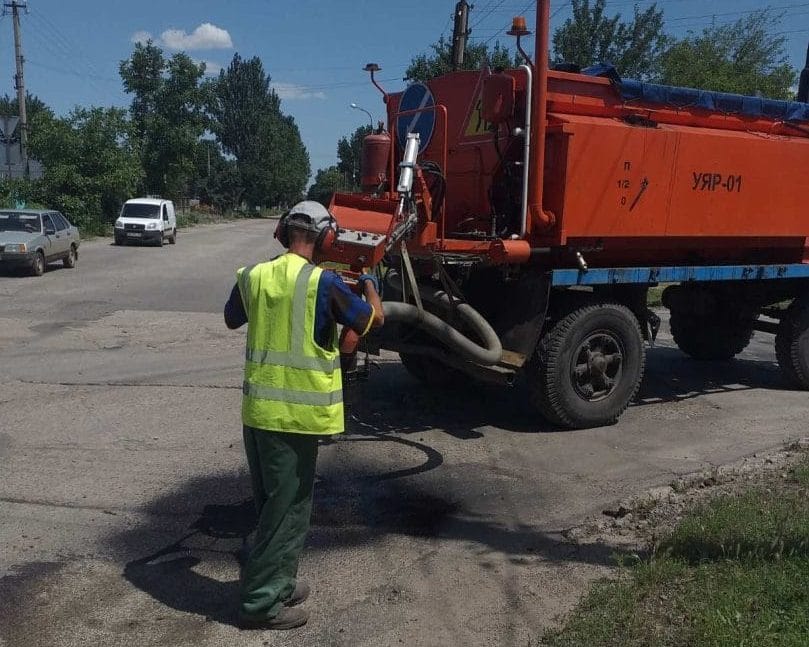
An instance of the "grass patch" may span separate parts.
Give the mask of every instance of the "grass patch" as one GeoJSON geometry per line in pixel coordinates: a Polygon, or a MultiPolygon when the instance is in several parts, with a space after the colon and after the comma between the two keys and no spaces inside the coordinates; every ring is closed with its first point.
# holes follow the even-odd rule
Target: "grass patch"
{"type": "Polygon", "coordinates": [[[226,222],[243,219],[278,219],[283,211],[277,208],[268,209],[258,211],[229,211],[221,213],[212,210],[200,209],[192,209],[188,211],[178,212],[176,216],[177,220],[177,226],[180,228],[186,228],[201,224],[210,224],[226,222]]]}
{"type": "Polygon", "coordinates": [[[94,222],[81,225],[76,225],[79,230],[80,236],[82,240],[90,240],[101,237],[112,237],[114,233],[113,225],[109,223],[94,222]]]}
{"type": "Polygon", "coordinates": [[[782,491],[755,489],[736,496],[722,497],[702,506],[682,521],[660,548],[672,555],[694,564],[709,560],[733,559],[738,560],[775,560],[799,554],[809,557],[809,500],[796,489],[790,491],[786,488],[782,491]]]}
{"type": "Polygon", "coordinates": [[[791,481],[803,488],[809,488],[809,460],[808,460],[801,463],[791,470],[790,477],[791,481]]]}
{"type": "Polygon", "coordinates": [[[652,557],[623,566],[619,580],[598,583],[576,609],[563,629],[545,634],[542,644],[554,647],[587,646],[638,646],[683,647],[693,645],[719,647],[755,646],[804,647],[809,643],[809,498],[805,495],[809,479],[809,460],[805,459],[784,479],[777,479],[737,495],[719,497],[692,510],[659,546],[652,557]]]}
{"type": "Polygon", "coordinates": [[[658,307],[662,306],[662,294],[667,286],[659,286],[648,288],[647,299],[647,303],[648,307],[658,307]]]}

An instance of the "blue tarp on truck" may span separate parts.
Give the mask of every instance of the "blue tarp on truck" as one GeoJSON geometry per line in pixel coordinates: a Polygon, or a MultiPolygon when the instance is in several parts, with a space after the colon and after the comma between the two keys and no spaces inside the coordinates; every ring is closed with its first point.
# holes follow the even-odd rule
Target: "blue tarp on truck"
{"type": "Polygon", "coordinates": [[[584,74],[609,78],[613,81],[627,103],[634,101],[657,104],[678,108],[699,108],[724,114],[741,115],[756,118],[763,118],[781,121],[798,122],[809,121],[809,104],[800,102],[769,99],[736,94],[662,85],[632,80],[621,79],[613,65],[601,64],[583,70],[584,74]]]}

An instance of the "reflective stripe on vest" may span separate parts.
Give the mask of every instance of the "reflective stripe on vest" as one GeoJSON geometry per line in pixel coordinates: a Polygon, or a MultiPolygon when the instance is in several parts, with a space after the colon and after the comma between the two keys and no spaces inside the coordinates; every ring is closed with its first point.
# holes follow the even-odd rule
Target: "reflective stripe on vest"
{"type": "Polygon", "coordinates": [[[288,254],[269,262],[238,271],[238,284],[248,316],[248,330],[242,412],[244,424],[261,429],[309,434],[334,434],[344,431],[342,381],[335,323],[327,348],[320,347],[315,340],[315,322],[319,281],[322,271],[295,254],[288,254]]]}
{"type": "Polygon", "coordinates": [[[237,274],[237,282],[242,300],[243,308],[246,315],[249,311],[250,301],[250,296],[248,287],[249,275],[255,265],[253,265],[240,269],[237,274]]]}
{"type": "MultiPolygon", "coordinates": [[[[300,271],[296,280],[292,308],[292,316],[290,350],[290,355],[292,358],[303,357],[306,338],[305,319],[307,304],[307,294],[309,281],[315,269],[315,265],[307,264],[300,271]]],[[[314,335],[314,329],[309,333],[314,335]]]]}
{"type": "Polygon", "coordinates": [[[286,389],[280,389],[247,383],[245,382],[243,386],[243,394],[255,398],[263,400],[283,402],[294,404],[302,404],[316,406],[329,406],[342,403],[343,399],[342,389],[328,393],[301,391],[293,391],[286,389]]]}
{"type": "Polygon", "coordinates": [[[313,357],[299,356],[295,356],[291,353],[275,351],[251,349],[249,347],[246,351],[246,361],[256,364],[282,366],[304,370],[317,370],[325,372],[329,372],[340,367],[340,358],[338,357],[333,360],[322,359],[313,357]]]}

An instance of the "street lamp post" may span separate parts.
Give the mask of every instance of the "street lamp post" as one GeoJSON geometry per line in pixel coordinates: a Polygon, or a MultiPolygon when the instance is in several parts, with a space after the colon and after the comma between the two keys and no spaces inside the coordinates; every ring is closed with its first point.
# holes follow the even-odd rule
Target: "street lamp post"
{"type": "Polygon", "coordinates": [[[350,106],[353,109],[359,110],[366,113],[368,115],[369,119],[369,123],[372,131],[374,127],[373,118],[372,114],[367,110],[359,106],[355,103],[351,103],[350,106]]]}

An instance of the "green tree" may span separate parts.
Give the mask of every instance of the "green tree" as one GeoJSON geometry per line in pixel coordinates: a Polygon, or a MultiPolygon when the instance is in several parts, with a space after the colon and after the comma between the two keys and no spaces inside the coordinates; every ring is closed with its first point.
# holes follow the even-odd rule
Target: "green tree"
{"type": "MultiPolygon", "coordinates": [[[[432,53],[422,53],[412,59],[404,77],[405,81],[417,81],[424,82],[452,71],[452,43],[442,36],[430,46],[432,53]]],[[[500,67],[507,68],[518,66],[523,62],[518,57],[512,58],[508,49],[495,42],[494,47],[490,50],[486,43],[476,43],[467,45],[464,57],[463,70],[479,70],[487,63],[492,69],[500,67]]]]}
{"type": "Polygon", "coordinates": [[[149,131],[149,117],[158,111],[158,105],[159,93],[164,81],[166,62],[162,50],[150,40],[146,43],[137,43],[133,52],[129,59],[120,62],[119,69],[122,78],[125,91],[133,95],[132,103],[130,108],[136,135],[141,141],[145,139],[149,131]]]}
{"type": "Polygon", "coordinates": [[[311,174],[311,168],[309,155],[302,140],[299,129],[293,117],[289,115],[282,115],[272,130],[276,135],[275,140],[269,134],[266,140],[268,156],[275,171],[275,180],[276,194],[270,194],[269,205],[290,205],[299,201],[304,196],[306,184],[311,174]]]}
{"type": "MultiPolygon", "coordinates": [[[[40,113],[44,112],[51,116],[55,113],[37,96],[27,93],[26,104],[26,110],[29,124],[33,122],[40,113]]],[[[0,115],[5,116],[19,116],[18,102],[16,96],[12,97],[6,94],[0,98],[0,115]]]]}
{"type": "Polygon", "coordinates": [[[200,140],[195,150],[194,163],[194,176],[190,186],[190,193],[200,199],[202,203],[214,206],[221,211],[231,209],[236,205],[227,201],[223,206],[221,199],[214,200],[211,188],[216,179],[220,177],[229,164],[235,165],[234,161],[225,158],[217,141],[213,139],[207,138],[200,140]]]}
{"type": "Polygon", "coordinates": [[[134,194],[140,183],[143,175],[132,125],[125,110],[117,108],[77,108],[65,118],[54,118],[45,111],[39,113],[34,119],[30,142],[31,154],[45,165],[45,176],[41,182],[35,183],[37,201],[50,207],[60,209],[77,225],[91,231],[97,231],[103,223],[114,220],[123,202],[134,194]]]}
{"type": "Polygon", "coordinates": [[[288,204],[296,200],[302,195],[311,171],[308,155],[294,119],[282,112],[280,98],[270,85],[271,79],[264,69],[261,60],[256,57],[246,60],[235,54],[227,70],[222,70],[218,79],[211,83],[209,111],[212,119],[211,127],[224,151],[234,157],[240,178],[239,183],[244,190],[244,198],[250,206],[288,204]]]}
{"type": "Polygon", "coordinates": [[[635,6],[632,21],[622,22],[620,14],[606,16],[606,0],[595,0],[592,5],[589,0],[572,0],[572,15],[553,35],[553,58],[556,63],[570,63],[585,67],[595,63],[606,62],[614,64],[621,75],[627,78],[652,79],[659,74],[661,58],[671,41],[664,31],[663,11],[655,3],[643,10],[635,6]]]}
{"type": "MultiPolygon", "coordinates": [[[[27,93],[26,104],[29,140],[41,119],[50,120],[55,118],[53,110],[48,106],[37,96],[27,93]]],[[[0,98],[0,115],[5,116],[19,116],[19,110],[17,96],[12,97],[6,94],[0,98]]],[[[19,126],[14,136],[18,139],[20,131],[19,126]]],[[[29,147],[29,154],[36,160],[36,155],[32,154],[29,147]]],[[[29,193],[27,190],[22,193],[29,193]]]]}
{"type": "Polygon", "coordinates": [[[257,158],[261,152],[261,143],[254,137],[260,128],[267,112],[280,113],[281,101],[270,85],[271,79],[265,72],[261,60],[257,57],[245,61],[237,52],[227,69],[221,71],[218,79],[211,82],[210,102],[209,109],[212,119],[212,128],[224,150],[238,159],[248,161],[257,158]]]}
{"type": "Polygon", "coordinates": [[[661,79],[663,83],[750,95],[760,94],[767,97],[782,99],[789,99],[794,96],[793,87],[797,77],[796,72],[787,61],[786,46],[787,38],[776,34],[781,17],[765,10],[754,13],[731,24],[708,27],[698,34],[691,34],[674,44],[662,58],[661,79]]]}
{"type": "Polygon", "coordinates": [[[307,199],[321,202],[324,206],[328,206],[333,194],[338,191],[343,190],[345,185],[345,174],[335,165],[317,171],[315,181],[310,187],[307,193],[307,199]]]}
{"type": "Polygon", "coordinates": [[[361,178],[361,158],[364,137],[374,132],[370,125],[359,126],[349,137],[342,137],[338,142],[337,151],[338,163],[337,167],[344,177],[351,178],[351,185],[350,190],[355,190],[360,186],[361,178]]]}
{"type": "Polygon", "coordinates": [[[229,211],[237,208],[240,204],[244,189],[241,185],[240,178],[235,160],[224,156],[217,141],[210,139],[205,139],[200,142],[196,152],[195,165],[195,180],[193,186],[193,193],[204,203],[213,206],[220,211],[229,211]]]}
{"type": "Polygon", "coordinates": [[[206,129],[206,86],[201,83],[204,73],[204,64],[196,64],[187,54],[179,53],[166,60],[159,48],[149,41],[146,45],[138,43],[130,58],[121,62],[120,71],[125,90],[133,96],[131,111],[135,134],[139,141],[145,175],[144,188],[146,192],[175,197],[186,196],[194,177],[194,159],[199,141],[206,129]]]}
{"type": "Polygon", "coordinates": [[[200,192],[200,196],[207,203],[224,212],[234,210],[240,206],[242,197],[244,193],[244,188],[241,184],[241,178],[235,161],[222,158],[217,164],[215,171],[206,180],[204,186],[200,192]]]}

